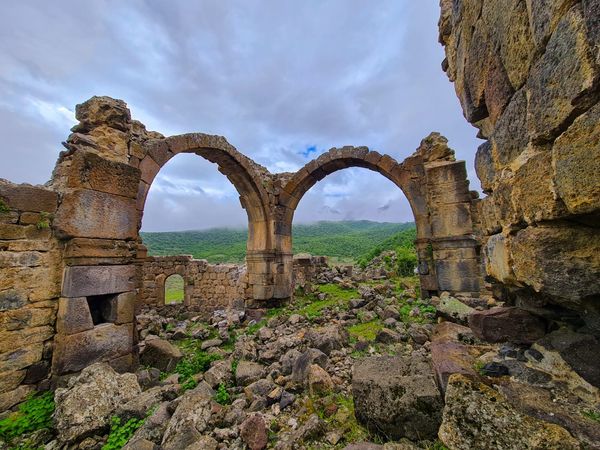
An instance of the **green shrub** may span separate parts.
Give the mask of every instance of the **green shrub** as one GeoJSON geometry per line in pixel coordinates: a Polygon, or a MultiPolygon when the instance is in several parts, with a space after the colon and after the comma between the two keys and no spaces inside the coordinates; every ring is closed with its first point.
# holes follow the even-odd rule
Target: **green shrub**
{"type": "Polygon", "coordinates": [[[122,424],[120,418],[116,417],[112,417],[111,422],[110,434],[109,435],[106,443],[102,448],[102,450],[118,450],[125,446],[136,430],[142,426],[145,420],[133,418],[128,420],[126,423],[122,424]]]}
{"type": "Polygon", "coordinates": [[[52,425],[52,415],[55,408],[54,399],[54,395],[52,391],[47,391],[40,394],[31,396],[23,403],[19,406],[19,410],[4,419],[0,421],[0,438],[5,441],[9,442],[14,438],[23,434],[45,428],[50,428],[52,425]]]}
{"type": "Polygon", "coordinates": [[[231,398],[229,392],[228,392],[224,383],[220,383],[217,389],[215,397],[216,402],[222,405],[227,405],[231,403],[231,398]]]}
{"type": "Polygon", "coordinates": [[[399,247],[396,250],[397,259],[396,262],[396,271],[399,276],[410,276],[414,274],[414,269],[417,265],[417,258],[415,250],[413,248],[399,247]]]}
{"type": "Polygon", "coordinates": [[[10,211],[10,209],[6,203],[1,199],[0,200],[0,213],[6,213],[10,211]]]}
{"type": "Polygon", "coordinates": [[[40,220],[37,222],[36,227],[40,230],[49,228],[51,223],[52,217],[49,213],[43,212],[42,211],[40,220]]]}

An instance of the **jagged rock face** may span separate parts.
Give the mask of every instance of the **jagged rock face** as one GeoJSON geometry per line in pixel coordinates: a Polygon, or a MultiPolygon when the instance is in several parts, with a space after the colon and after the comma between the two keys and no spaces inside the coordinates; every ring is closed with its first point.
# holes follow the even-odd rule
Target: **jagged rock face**
{"type": "Polygon", "coordinates": [[[118,407],[133,399],[141,393],[135,374],[129,373],[119,375],[106,363],[96,363],[84,369],[80,375],[70,380],[67,389],[57,389],[55,394],[56,408],[55,419],[60,441],[67,443],[76,442],[86,437],[108,429],[110,418],[118,407]]]}
{"type": "Polygon", "coordinates": [[[480,136],[488,140],[477,150],[476,171],[487,197],[475,204],[483,246],[487,273],[505,288],[502,300],[519,302],[519,306],[542,313],[547,304],[552,304],[579,313],[589,332],[600,335],[600,264],[598,244],[600,240],[600,185],[598,177],[600,170],[600,46],[599,6],[597,1],[570,2],[564,1],[476,0],[457,2],[443,0],[441,4],[440,41],[445,46],[446,58],[443,66],[454,85],[466,118],[480,130],[480,136]]]}
{"type": "Polygon", "coordinates": [[[544,449],[579,450],[581,444],[562,427],[522,414],[512,407],[501,394],[482,383],[474,381],[462,375],[454,374],[449,379],[445,400],[446,405],[443,416],[443,421],[439,431],[440,438],[450,448],[458,450],[473,450],[504,449],[509,450],[544,449]]]}

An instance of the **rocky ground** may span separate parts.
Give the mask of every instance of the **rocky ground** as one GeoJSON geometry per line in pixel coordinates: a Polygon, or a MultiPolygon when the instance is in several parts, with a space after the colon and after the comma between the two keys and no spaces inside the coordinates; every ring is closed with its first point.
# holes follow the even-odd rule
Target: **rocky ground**
{"type": "Polygon", "coordinates": [[[7,438],[6,419],[0,422],[0,434],[7,441],[0,448],[35,449],[208,449],[406,449],[559,449],[600,448],[600,416],[599,411],[597,341],[592,340],[575,356],[574,343],[586,337],[561,327],[546,335],[534,319],[513,308],[488,308],[488,301],[445,296],[421,301],[413,278],[370,280],[345,268],[324,270],[318,277],[320,284],[303,286],[292,305],[267,311],[263,318],[244,310],[216,311],[208,323],[190,315],[182,305],[145,310],[138,317],[140,368],[136,373],[117,374],[108,364],[94,364],[55,391],[53,418],[34,432],[7,438]],[[512,314],[520,327],[518,342],[488,343],[506,340],[511,331],[496,318],[512,314]]]}

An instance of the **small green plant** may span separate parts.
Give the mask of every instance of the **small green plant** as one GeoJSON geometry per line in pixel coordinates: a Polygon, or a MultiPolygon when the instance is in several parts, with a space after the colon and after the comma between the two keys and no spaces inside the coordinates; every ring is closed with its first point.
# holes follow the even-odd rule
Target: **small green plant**
{"type": "Polygon", "coordinates": [[[588,418],[589,419],[600,423],[600,412],[598,411],[590,410],[586,410],[582,412],[582,414],[583,416],[588,418]]]}
{"type": "Polygon", "coordinates": [[[179,381],[181,382],[184,389],[191,389],[195,387],[197,383],[192,378],[195,374],[206,371],[212,362],[222,358],[218,355],[214,354],[209,354],[203,351],[197,351],[187,356],[179,362],[175,368],[175,373],[179,373],[179,381]]]}
{"type": "Polygon", "coordinates": [[[175,328],[174,324],[172,323],[167,323],[165,327],[165,331],[170,332],[172,332],[175,328]]]}
{"type": "Polygon", "coordinates": [[[220,383],[218,387],[216,392],[215,397],[216,402],[222,405],[227,405],[231,403],[231,398],[229,393],[224,383],[220,383]]]}
{"type": "Polygon", "coordinates": [[[476,360],[473,365],[473,367],[477,373],[478,373],[481,375],[485,375],[483,369],[485,365],[485,363],[484,362],[480,360],[476,360]]]}
{"type": "Polygon", "coordinates": [[[4,419],[0,421],[0,438],[8,443],[14,438],[23,434],[45,428],[50,428],[52,425],[52,415],[55,408],[54,399],[54,395],[52,391],[47,391],[40,394],[31,396],[23,403],[19,406],[19,410],[4,419]]]}
{"type": "Polygon", "coordinates": [[[40,215],[41,216],[39,221],[37,222],[36,227],[40,230],[44,229],[48,229],[50,226],[52,217],[49,213],[43,212],[41,212],[40,215]]]}
{"type": "Polygon", "coordinates": [[[122,424],[120,418],[116,417],[112,417],[111,422],[110,434],[109,435],[106,443],[102,448],[102,450],[118,450],[125,446],[136,430],[142,426],[145,420],[133,418],[122,424]]]}
{"type": "Polygon", "coordinates": [[[0,213],[7,213],[11,210],[10,209],[6,203],[1,199],[0,200],[0,213]]]}
{"type": "Polygon", "coordinates": [[[437,440],[432,444],[433,445],[428,446],[427,450],[448,450],[448,449],[441,441],[437,440]]]}
{"type": "Polygon", "coordinates": [[[374,341],[376,337],[378,331],[384,327],[380,320],[375,320],[370,322],[362,323],[354,325],[348,328],[348,331],[351,337],[357,339],[362,338],[368,341],[374,341]]]}

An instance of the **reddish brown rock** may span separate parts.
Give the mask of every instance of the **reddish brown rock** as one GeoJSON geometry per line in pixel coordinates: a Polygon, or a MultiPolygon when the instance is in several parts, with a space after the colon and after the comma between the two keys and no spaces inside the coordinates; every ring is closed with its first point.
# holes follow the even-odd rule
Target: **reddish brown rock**
{"type": "Polygon", "coordinates": [[[502,342],[506,341],[524,344],[531,344],[546,334],[546,324],[544,320],[539,317],[519,308],[513,307],[497,307],[484,311],[475,311],[468,318],[469,326],[473,332],[479,338],[491,342],[502,342]]]}
{"type": "Polygon", "coordinates": [[[267,447],[268,437],[266,425],[262,415],[258,414],[253,414],[246,419],[240,426],[240,435],[250,450],[261,450],[267,447]]]}

